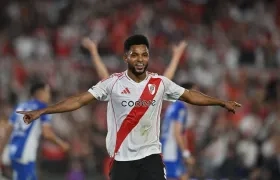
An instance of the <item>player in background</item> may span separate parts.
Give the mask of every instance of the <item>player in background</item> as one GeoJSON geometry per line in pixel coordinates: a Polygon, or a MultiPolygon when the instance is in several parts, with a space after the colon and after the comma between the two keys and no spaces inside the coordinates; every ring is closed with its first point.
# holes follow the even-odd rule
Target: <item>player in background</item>
{"type": "Polygon", "coordinates": [[[69,150],[69,145],[54,134],[50,124],[51,119],[50,115],[43,115],[35,121],[28,125],[22,121],[23,115],[16,113],[16,111],[38,110],[46,107],[50,100],[51,96],[50,87],[44,83],[38,82],[31,85],[30,91],[30,95],[32,96],[31,100],[21,103],[17,106],[12,114],[9,119],[9,122],[5,136],[3,139],[0,139],[0,157],[2,156],[3,150],[6,144],[8,143],[8,151],[11,163],[11,167],[13,170],[13,180],[37,180],[36,171],[36,163],[37,151],[41,135],[45,138],[55,143],[61,147],[65,151],[69,150]]]}
{"type": "MultiPolygon", "coordinates": [[[[82,41],[82,45],[90,52],[92,58],[91,59],[92,63],[96,69],[98,75],[100,79],[106,79],[110,77],[108,70],[102,60],[99,54],[98,49],[98,43],[97,43],[93,41],[88,38],[84,38],[82,41]]],[[[172,48],[172,56],[171,60],[164,73],[163,76],[167,77],[169,79],[173,79],[174,76],[180,60],[187,45],[186,41],[182,40],[178,45],[174,45],[172,48]]]]}
{"type": "Polygon", "coordinates": [[[106,140],[107,151],[114,160],[110,174],[111,180],[166,180],[165,169],[161,157],[161,144],[159,140],[160,126],[160,114],[163,100],[171,101],[180,100],[194,105],[205,106],[219,106],[224,108],[233,113],[241,105],[233,101],[225,101],[205,95],[197,91],[184,89],[165,77],[152,73],[147,72],[149,57],[149,43],[147,38],[142,35],[133,35],[124,42],[124,60],[127,64],[128,68],[125,72],[116,73],[105,80],[101,81],[92,87],[86,92],[69,97],[58,103],[42,109],[30,111],[26,110],[21,111],[17,111],[17,113],[23,114],[23,121],[27,124],[31,123],[35,120],[47,114],[62,113],[76,110],[96,100],[108,102],[107,111],[107,124],[108,130],[106,140]]]}
{"type": "MultiPolygon", "coordinates": [[[[194,162],[194,160],[190,153],[189,149],[188,151],[185,135],[188,114],[187,108],[187,104],[181,101],[176,101],[168,106],[167,110],[166,110],[164,118],[162,122],[161,139],[163,156],[163,160],[166,167],[166,175],[168,180],[188,180],[189,178],[186,169],[186,165],[188,164],[192,165],[194,162]]],[[[190,83],[185,83],[180,86],[184,88],[192,91],[194,84],[189,82],[190,83]]]]}

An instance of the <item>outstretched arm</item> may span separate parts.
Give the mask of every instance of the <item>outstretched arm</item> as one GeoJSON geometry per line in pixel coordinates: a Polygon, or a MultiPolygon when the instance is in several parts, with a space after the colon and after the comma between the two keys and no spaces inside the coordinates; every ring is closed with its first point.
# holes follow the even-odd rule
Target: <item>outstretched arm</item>
{"type": "Polygon", "coordinates": [[[100,79],[105,79],[109,77],[109,73],[108,70],[105,65],[102,61],[102,60],[98,52],[97,43],[94,42],[88,38],[84,38],[82,42],[83,46],[87,49],[88,49],[90,53],[92,58],[91,59],[93,64],[96,68],[97,73],[100,79]]]}
{"type": "Polygon", "coordinates": [[[23,121],[28,124],[30,123],[34,120],[38,119],[41,115],[46,114],[50,114],[67,112],[72,111],[78,109],[96,99],[94,97],[90,92],[84,92],[84,93],[70,97],[58,103],[39,110],[31,111],[19,111],[16,113],[24,114],[23,121]]]}
{"type": "Polygon", "coordinates": [[[164,76],[168,78],[169,79],[173,79],[175,73],[181,57],[187,45],[186,41],[181,41],[179,44],[179,45],[174,46],[172,50],[172,52],[173,52],[171,61],[168,66],[163,75],[164,76]]]}
{"type": "Polygon", "coordinates": [[[180,100],[184,101],[190,104],[201,106],[220,106],[225,108],[229,111],[235,113],[236,108],[241,107],[241,104],[237,103],[233,101],[225,101],[212,97],[211,97],[200,92],[195,90],[185,90],[184,92],[179,99],[180,100]]]}

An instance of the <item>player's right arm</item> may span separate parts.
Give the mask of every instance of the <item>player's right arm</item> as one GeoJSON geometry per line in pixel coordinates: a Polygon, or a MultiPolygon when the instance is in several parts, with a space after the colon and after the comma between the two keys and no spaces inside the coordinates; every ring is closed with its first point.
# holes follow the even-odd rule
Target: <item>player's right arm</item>
{"type": "Polygon", "coordinates": [[[34,120],[39,118],[41,115],[46,114],[50,114],[67,112],[76,110],[89,103],[94,100],[95,100],[95,97],[89,92],[85,92],[78,95],[73,96],[69,97],[62,101],[58,103],[39,110],[29,111],[17,111],[17,113],[24,114],[23,121],[28,124],[30,123],[34,120]]]}
{"type": "Polygon", "coordinates": [[[187,45],[186,41],[181,41],[179,44],[179,45],[174,46],[172,50],[173,54],[172,53],[172,58],[170,62],[163,75],[164,76],[168,78],[169,79],[173,79],[175,73],[177,69],[181,56],[182,56],[185,49],[187,45]]]}
{"type": "Polygon", "coordinates": [[[6,123],[5,126],[4,137],[0,138],[0,165],[1,163],[1,159],[4,149],[7,144],[14,129],[14,125],[17,118],[17,115],[14,110],[9,118],[7,125],[6,123]]]}
{"type": "Polygon", "coordinates": [[[5,128],[5,133],[3,138],[0,138],[0,164],[1,166],[1,161],[3,152],[5,147],[7,144],[9,140],[13,130],[13,126],[9,123],[8,123],[5,128]]]}
{"type": "Polygon", "coordinates": [[[191,156],[190,151],[186,148],[187,146],[186,140],[183,134],[184,119],[187,112],[184,108],[181,108],[180,106],[176,106],[179,108],[175,110],[173,114],[173,131],[176,142],[180,149],[185,160],[188,164],[192,164],[194,163],[194,159],[191,156]]]}
{"type": "Polygon", "coordinates": [[[109,77],[109,73],[108,70],[105,65],[102,61],[102,60],[98,52],[97,44],[88,38],[84,38],[82,42],[83,46],[87,49],[88,49],[90,53],[92,58],[91,59],[93,64],[96,68],[97,73],[100,79],[105,79],[109,77]]]}
{"type": "Polygon", "coordinates": [[[68,143],[67,143],[57,136],[56,136],[51,127],[51,125],[46,123],[42,125],[42,134],[44,138],[56,144],[60,147],[65,151],[68,151],[70,146],[69,145],[68,143]]]}
{"type": "Polygon", "coordinates": [[[76,110],[86,105],[95,100],[106,101],[108,101],[111,90],[112,85],[118,77],[113,75],[111,76],[105,80],[101,81],[94,86],[89,89],[88,91],[68,98],[58,103],[39,110],[31,111],[17,111],[17,113],[24,114],[23,121],[28,124],[30,123],[34,120],[38,119],[41,115],[48,114],[60,113],[72,111],[76,110]]]}

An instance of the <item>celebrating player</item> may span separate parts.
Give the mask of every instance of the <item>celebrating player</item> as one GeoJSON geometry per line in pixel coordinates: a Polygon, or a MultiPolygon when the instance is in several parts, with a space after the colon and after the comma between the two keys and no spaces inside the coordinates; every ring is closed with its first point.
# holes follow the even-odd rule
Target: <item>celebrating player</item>
{"type": "MultiPolygon", "coordinates": [[[[55,143],[61,147],[65,151],[69,150],[69,145],[56,136],[52,130],[50,124],[51,116],[46,114],[40,116],[37,120],[33,122],[28,125],[22,121],[23,115],[13,112],[9,120],[9,124],[7,128],[7,132],[4,139],[0,140],[0,158],[4,148],[8,142],[8,148],[9,154],[11,161],[11,166],[13,170],[13,180],[37,180],[36,171],[36,161],[37,151],[41,134],[47,139],[55,143]]],[[[33,98],[26,102],[20,104],[16,107],[16,111],[21,111],[38,110],[46,107],[50,99],[50,89],[48,85],[44,83],[35,83],[31,86],[30,93],[33,98]]]]}
{"type": "Polygon", "coordinates": [[[166,180],[164,166],[160,155],[161,151],[161,144],[159,140],[160,130],[160,113],[163,100],[174,101],[179,99],[188,103],[201,106],[221,106],[234,113],[237,107],[242,106],[234,101],[225,101],[205,95],[197,91],[185,89],[179,86],[167,78],[156,74],[147,72],[149,57],[149,43],[146,37],[142,35],[133,35],[124,42],[124,51],[125,49],[124,59],[128,67],[126,71],[119,73],[115,73],[108,78],[101,81],[92,87],[86,92],[70,97],[58,103],[39,110],[27,111],[19,111],[17,112],[24,115],[23,120],[28,124],[41,117],[47,114],[59,113],[71,111],[78,109],[86,105],[95,100],[108,101],[107,114],[107,121],[108,131],[106,140],[106,144],[109,155],[114,158],[110,174],[111,180],[166,180]]]}

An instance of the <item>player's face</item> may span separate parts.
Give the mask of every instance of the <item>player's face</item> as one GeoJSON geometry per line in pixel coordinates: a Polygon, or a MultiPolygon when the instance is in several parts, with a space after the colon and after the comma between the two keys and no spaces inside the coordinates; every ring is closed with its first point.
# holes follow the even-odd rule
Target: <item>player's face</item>
{"type": "Polygon", "coordinates": [[[149,52],[146,45],[133,45],[127,53],[124,58],[128,65],[128,70],[130,70],[133,74],[138,75],[145,73],[148,66],[149,54],[149,52]]]}

